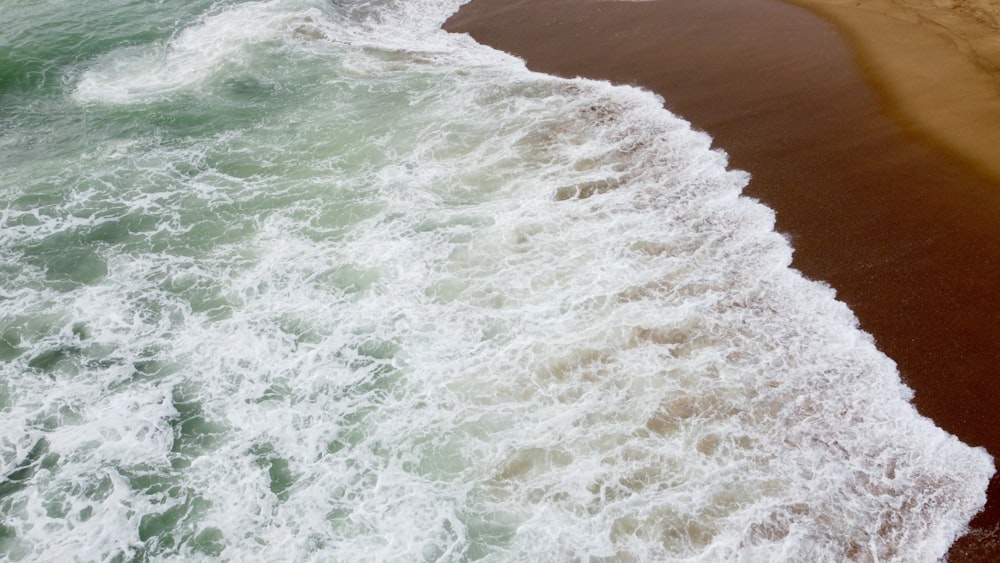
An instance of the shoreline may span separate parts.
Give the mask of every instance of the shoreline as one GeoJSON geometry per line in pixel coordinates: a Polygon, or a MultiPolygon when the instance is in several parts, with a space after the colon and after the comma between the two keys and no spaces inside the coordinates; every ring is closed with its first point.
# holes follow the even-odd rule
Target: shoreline
{"type": "MultiPolygon", "coordinates": [[[[478,41],[523,58],[531,70],[569,77],[579,76],[641,86],[662,95],[665,107],[713,137],[714,146],[728,152],[730,167],[749,171],[752,178],[744,193],[777,211],[776,229],[790,238],[794,251],[793,266],[809,278],[829,283],[858,316],[862,329],[874,335],[878,348],[897,362],[903,381],[914,390],[917,410],[968,444],[983,447],[1000,459],[1000,431],[992,420],[1000,408],[1000,301],[990,295],[1000,287],[1000,157],[995,175],[985,165],[915,125],[871,77],[881,71],[859,61],[851,43],[829,22],[808,9],[823,3],[845,12],[842,0],[686,0],[627,2],[592,0],[472,0],[443,26],[449,31],[469,33],[478,41]]],[[[1000,522],[1000,478],[993,476],[985,510],[972,521],[973,532],[956,541],[950,553],[951,562],[1000,560],[997,532],[1000,522]]]]}

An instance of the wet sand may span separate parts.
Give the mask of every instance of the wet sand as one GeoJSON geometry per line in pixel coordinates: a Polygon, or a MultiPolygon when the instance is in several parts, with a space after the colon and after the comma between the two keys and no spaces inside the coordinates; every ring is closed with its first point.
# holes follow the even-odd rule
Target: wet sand
{"type": "MultiPolygon", "coordinates": [[[[834,25],[799,6],[773,0],[658,0],[641,2],[589,0],[473,0],[444,26],[453,32],[468,32],[479,41],[520,56],[534,70],[566,76],[581,76],[643,86],[663,95],[666,107],[709,133],[730,156],[730,166],[749,171],[753,177],[745,193],[776,209],[778,230],[788,235],[795,249],[793,265],[810,278],[828,282],[859,317],[862,328],[874,335],[880,349],[897,362],[904,381],[914,389],[917,409],[968,444],[983,446],[1000,459],[1000,349],[1000,248],[1000,182],[983,160],[915,122],[884,84],[871,81],[879,70],[856,52],[834,25]]],[[[986,510],[973,520],[973,532],[954,544],[950,561],[1000,561],[996,530],[1000,522],[1000,478],[993,478],[986,510]]],[[[992,140],[989,123],[980,123],[975,134],[992,140]]]]}

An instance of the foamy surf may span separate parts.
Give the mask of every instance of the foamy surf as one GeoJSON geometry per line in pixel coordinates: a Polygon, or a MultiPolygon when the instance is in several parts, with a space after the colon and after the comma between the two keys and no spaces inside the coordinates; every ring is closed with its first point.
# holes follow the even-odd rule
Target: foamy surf
{"type": "Polygon", "coordinates": [[[8,193],[1,237],[4,281],[0,451],[2,462],[0,550],[10,559],[444,560],[935,561],[982,506],[994,463],[984,450],[962,444],[916,412],[891,360],[879,352],[832,290],[789,269],[792,248],[774,230],[771,210],[739,194],[749,179],[647,91],[534,75],[515,60],[437,29],[457,4],[276,2],[221,4],[153,42],[107,49],[65,70],[75,81],[54,117],[90,136],[85,144],[34,159],[30,114],[12,112],[10,165],[0,169],[8,193]]]}

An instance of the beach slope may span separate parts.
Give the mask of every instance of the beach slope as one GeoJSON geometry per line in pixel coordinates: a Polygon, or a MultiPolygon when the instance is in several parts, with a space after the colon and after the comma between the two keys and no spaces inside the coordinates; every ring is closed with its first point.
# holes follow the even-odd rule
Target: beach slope
{"type": "Polygon", "coordinates": [[[889,107],[898,121],[995,178],[1000,180],[1000,3],[988,0],[792,0],[832,20],[845,34],[859,54],[859,61],[871,82],[887,100],[889,107]]]}

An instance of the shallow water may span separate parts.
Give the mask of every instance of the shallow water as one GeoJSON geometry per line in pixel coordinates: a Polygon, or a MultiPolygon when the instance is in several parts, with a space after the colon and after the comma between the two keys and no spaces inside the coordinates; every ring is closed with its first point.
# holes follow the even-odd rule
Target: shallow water
{"type": "Polygon", "coordinates": [[[983,449],[967,447],[916,413],[894,367],[831,290],[789,269],[791,248],[773,229],[773,212],[740,194],[749,178],[646,91],[528,73],[520,62],[438,28],[459,2],[324,2],[313,0],[163,4],[106,0],[82,7],[44,1],[28,8],[0,0],[13,23],[0,31],[0,194],[0,360],[0,551],[12,560],[156,560],[164,558],[254,560],[935,560],[983,505],[993,462],[983,449]]]}

